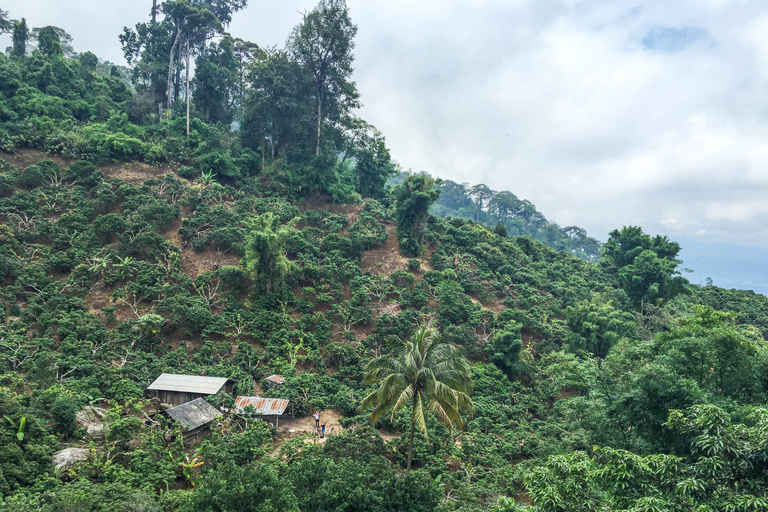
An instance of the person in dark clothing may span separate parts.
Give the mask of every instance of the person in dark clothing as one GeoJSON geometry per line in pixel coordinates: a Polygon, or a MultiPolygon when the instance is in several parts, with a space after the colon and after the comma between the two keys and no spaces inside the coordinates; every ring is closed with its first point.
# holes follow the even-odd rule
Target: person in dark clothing
{"type": "Polygon", "coordinates": [[[325,434],[325,425],[324,421],[321,425],[321,438],[323,438],[325,434]]]}

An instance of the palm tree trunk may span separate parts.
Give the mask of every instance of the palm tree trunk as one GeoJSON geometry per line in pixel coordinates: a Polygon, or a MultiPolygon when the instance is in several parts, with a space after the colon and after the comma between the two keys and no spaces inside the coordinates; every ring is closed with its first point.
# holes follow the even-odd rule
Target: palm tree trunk
{"type": "MultiPolygon", "coordinates": [[[[407,471],[411,471],[412,454],[414,438],[415,420],[414,416],[412,411],[410,435],[409,438],[409,446],[407,462],[407,471]]],[[[414,408],[416,407],[414,403],[414,408]]]]}

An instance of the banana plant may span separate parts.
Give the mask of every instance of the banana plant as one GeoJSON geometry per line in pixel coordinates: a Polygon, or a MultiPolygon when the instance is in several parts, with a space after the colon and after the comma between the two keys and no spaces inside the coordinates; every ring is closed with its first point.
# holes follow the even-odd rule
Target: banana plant
{"type": "Polygon", "coordinates": [[[200,176],[196,179],[197,182],[206,187],[211,185],[214,181],[214,180],[217,175],[211,171],[202,172],[200,176]]]}
{"type": "Polygon", "coordinates": [[[132,275],[135,268],[136,263],[133,257],[129,256],[124,257],[116,256],[118,263],[116,264],[117,268],[117,274],[119,278],[124,279],[132,275]]]}
{"type": "Polygon", "coordinates": [[[194,486],[196,485],[192,479],[194,472],[194,468],[204,465],[204,461],[199,461],[199,455],[197,455],[191,459],[190,459],[189,455],[181,455],[177,458],[173,456],[172,452],[169,449],[168,455],[173,464],[177,464],[177,467],[181,472],[184,478],[194,486]]]}
{"type": "MultiPolygon", "coordinates": [[[[26,420],[25,416],[19,420],[18,429],[16,436],[20,442],[24,440],[24,432],[26,420]]],[[[15,428],[17,428],[16,424],[11,418],[4,414],[5,419],[8,420],[11,425],[15,428]]]]}
{"type": "Polygon", "coordinates": [[[110,258],[107,256],[93,256],[91,259],[92,264],[88,268],[89,272],[104,274],[109,267],[110,263],[110,258]]]}

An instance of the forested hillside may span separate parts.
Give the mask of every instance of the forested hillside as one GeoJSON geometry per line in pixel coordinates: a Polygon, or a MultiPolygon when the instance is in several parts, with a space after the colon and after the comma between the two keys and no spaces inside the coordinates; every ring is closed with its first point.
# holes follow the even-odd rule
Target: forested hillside
{"type": "Polygon", "coordinates": [[[680,275],[679,244],[665,237],[618,225],[601,248],[578,227],[560,228],[514,194],[438,180],[422,173],[399,174],[380,131],[355,115],[360,99],[352,77],[356,28],[343,0],[322,0],[288,36],[285,48],[269,48],[228,36],[226,27],[246,6],[246,0],[172,0],[154,3],[147,20],[119,35],[130,70],[100,62],[94,53],[74,54],[61,27],[28,27],[21,12],[0,18],[0,30],[13,33],[13,46],[0,57],[0,297],[0,511],[538,511],[768,511],[768,298],[748,292],[693,285],[680,275]],[[164,416],[146,388],[162,373],[232,378],[235,391],[206,398],[225,413],[202,442],[184,446],[179,425],[164,416]],[[248,410],[232,413],[237,394],[289,399],[291,417],[272,425],[248,410]],[[315,411],[330,428],[321,439],[313,429],[315,411]],[[275,388],[265,379],[276,373],[286,380],[275,388]]]}

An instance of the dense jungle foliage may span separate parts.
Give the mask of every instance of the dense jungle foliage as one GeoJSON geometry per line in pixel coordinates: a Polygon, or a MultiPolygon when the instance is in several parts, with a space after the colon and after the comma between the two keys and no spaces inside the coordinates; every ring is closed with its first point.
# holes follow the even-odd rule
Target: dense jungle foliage
{"type": "MultiPolygon", "coordinates": [[[[513,194],[398,171],[380,132],[354,114],[360,99],[351,77],[356,29],[343,0],[323,0],[303,17],[281,50],[230,37],[225,29],[247,0],[171,0],[154,3],[149,20],[120,34],[129,70],[102,62],[91,52],[74,54],[68,34],[58,27],[33,28],[0,14],[0,31],[13,34],[13,46],[0,56],[0,302],[0,510],[17,511],[558,511],[768,511],[768,298],[750,292],[692,285],[680,275],[679,244],[632,226],[614,230],[602,248],[579,227],[560,228],[513,194]],[[177,426],[150,411],[146,388],[161,372],[235,378],[235,394],[287,398],[297,418],[321,411],[345,428],[325,438],[274,428],[246,413],[227,417],[201,444],[184,447],[177,426]],[[451,392],[414,381],[383,382],[384,375],[414,375],[434,362],[419,348],[425,325],[434,327],[452,366],[435,366],[434,374],[467,390],[473,404],[449,409],[451,392]],[[71,446],[88,449],[88,456],[73,465],[53,465],[53,454],[71,446]],[[103,416],[104,436],[92,436],[77,414],[96,409],[103,416]],[[387,412],[371,425],[367,397],[379,397],[387,412]],[[376,390],[392,388],[406,394],[395,405],[376,390]],[[285,384],[269,390],[265,378],[273,373],[286,377],[285,384]]],[[[207,398],[215,406],[232,407],[233,397],[223,393],[207,398]]]]}

